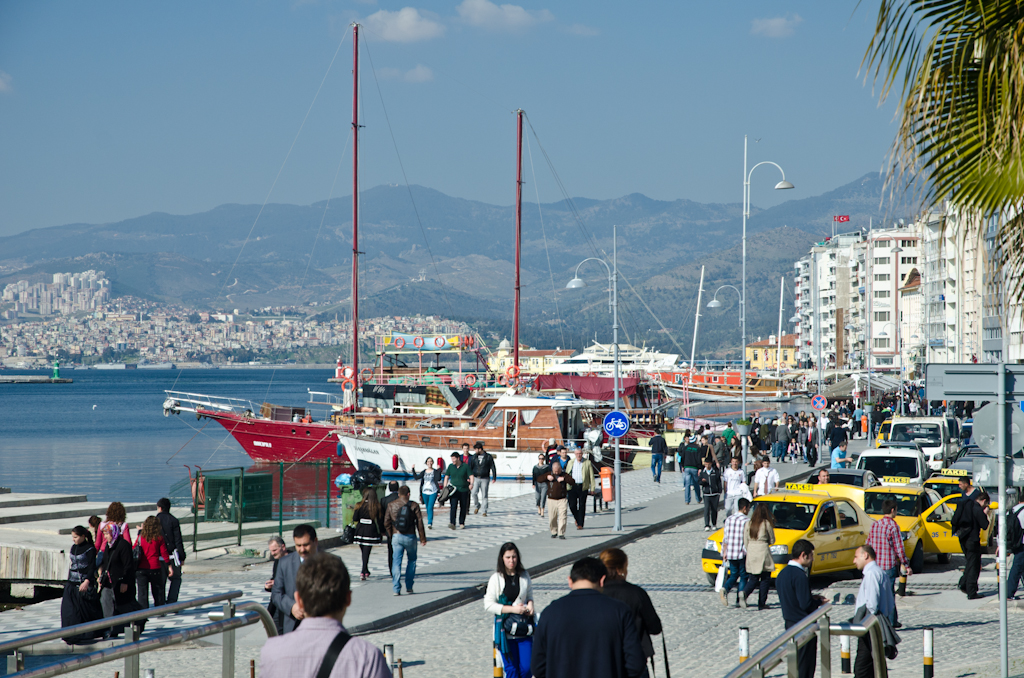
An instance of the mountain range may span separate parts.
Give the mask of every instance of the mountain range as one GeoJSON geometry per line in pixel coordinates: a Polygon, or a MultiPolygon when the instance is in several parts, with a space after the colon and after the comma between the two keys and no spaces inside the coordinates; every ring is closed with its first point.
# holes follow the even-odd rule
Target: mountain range
{"type": "MultiPolygon", "coordinates": [[[[53,272],[104,269],[114,292],[210,309],[257,308],[269,305],[331,302],[324,315],[347,314],[351,291],[351,195],[311,205],[223,205],[195,215],[150,214],[114,223],[68,225],[36,229],[0,239],[0,286],[17,280],[46,281],[53,272]]],[[[521,340],[539,346],[582,347],[595,337],[608,342],[611,334],[607,300],[607,271],[596,261],[579,268],[587,289],[564,290],[579,261],[598,256],[611,261],[613,224],[618,228],[620,323],[627,339],[689,356],[701,265],[705,266],[704,305],[720,285],[740,285],[741,205],[657,200],[636,193],[609,200],[579,198],[541,205],[523,204],[521,340]]],[[[514,208],[452,197],[426,187],[384,185],[360,193],[360,300],[362,316],[425,313],[472,321],[487,335],[510,336],[514,273],[514,208]]],[[[748,339],[776,332],[780,276],[788,276],[785,319],[792,315],[792,265],[814,242],[831,233],[833,215],[850,215],[843,232],[912,214],[897,214],[882,199],[883,179],[870,173],[823,195],[790,200],[770,209],[751,208],[748,224],[748,339]]],[[[737,318],[731,314],[735,293],[722,291],[725,311],[702,310],[698,356],[719,356],[740,346],[737,318]]]]}

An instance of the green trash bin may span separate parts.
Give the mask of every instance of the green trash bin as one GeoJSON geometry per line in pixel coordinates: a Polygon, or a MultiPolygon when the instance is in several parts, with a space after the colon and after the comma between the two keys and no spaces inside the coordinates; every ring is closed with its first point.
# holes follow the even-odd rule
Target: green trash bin
{"type": "MultiPolygon", "coordinates": [[[[341,527],[351,524],[354,508],[362,499],[362,492],[350,486],[343,486],[341,490],[340,504],[342,511],[342,520],[341,527]]],[[[374,486],[378,499],[382,498],[386,491],[386,484],[379,484],[374,486]]]]}

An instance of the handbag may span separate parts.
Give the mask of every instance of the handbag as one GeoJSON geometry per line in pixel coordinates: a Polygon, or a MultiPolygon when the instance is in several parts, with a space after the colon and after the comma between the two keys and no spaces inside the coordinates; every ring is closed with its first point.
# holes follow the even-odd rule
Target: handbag
{"type": "Polygon", "coordinates": [[[345,526],[341,537],[341,541],[342,545],[346,545],[354,543],[355,530],[355,526],[350,524],[350,525],[345,526]]]}
{"type": "Polygon", "coordinates": [[[139,541],[141,538],[141,534],[136,540],[132,551],[133,561],[137,568],[139,564],[144,558],[144,553],[139,541]]]}
{"type": "Polygon", "coordinates": [[[532,616],[510,613],[503,617],[502,625],[504,633],[511,638],[524,638],[532,635],[535,628],[535,622],[532,616]]]}
{"type": "Polygon", "coordinates": [[[727,565],[723,562],[723,565],[719,569],[717,574],[716,579],[714,590],[718,593],[724,589],[724,583],[726,576],[727,565]]]}

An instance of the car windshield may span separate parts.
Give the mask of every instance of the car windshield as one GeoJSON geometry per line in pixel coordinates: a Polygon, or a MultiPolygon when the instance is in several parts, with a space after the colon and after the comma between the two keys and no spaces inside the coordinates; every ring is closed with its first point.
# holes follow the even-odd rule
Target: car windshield
{"type": "Polygon", "coordinates": [[[894,492],[870,492],[865,494],[865,509],[867,513],[872,515],[883,514],[883,503],[887,500],[892,500],[897,502],[897,514],[900,516],[912,517],[920,515],[920,504],[917,494],[894,492]]]}
{"type": "Polygon", "coordinates": [[[940,497],[944,498],[952,494],[960,494],[959,484],[955,483],[944,483],[934,482],[932,483],[927,483],[924,485],[938,493],[940,497]]]}
{"type": "Polygon", "coordinates": [[[756,504],[766,504],[775,518],[775,529],[782,529],[802,531],[807,530],[811,525],[815,510],[815,505],[799,503],[776,501],[757,501],[756,504]]]}
{"type": "Polygon", "coordinates": [[[913,423],[900,423],[893,424],[889,439],[897,442],[902,441],[908,442],[915,441],[919,441],[926,444],[935,445],[941,444],[941,431],[938,424],[913,423]]]}
{"type": "Polygon", "coordinates": [[[918,462],[915,458],[903,457],[873,456],[869,457],[863,456],[858,460],[858,468],[870,470],[878,477],[893,476],[909,478],[914,478],[919,476],[918,462]]]}
{"type": "Polygon", "coordinates": [[[855,474],[843,473],[837,470],[830,470],[829,475],[830,483],[834,483],[851,485],[859,487],[863,484],[863,474],[855,474]]]}

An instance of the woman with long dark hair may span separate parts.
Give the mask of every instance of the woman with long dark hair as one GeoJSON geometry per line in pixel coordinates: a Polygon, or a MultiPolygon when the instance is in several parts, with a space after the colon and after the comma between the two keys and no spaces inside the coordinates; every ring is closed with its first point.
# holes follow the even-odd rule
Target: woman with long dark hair
{"type": "Polygon", "coordinates": [[[149,599],[148,590],[152,589],[154,605],[158,607],[165,604],[165,597],[162,572],[162,563],[168,565],[168,576],[174,576],[174,567],[169,555],[163,535],[161,523],[156,516],[149,516],[140,527],[137,542],[143,552],[136,566],[136,580],[138,591],[138,601],[142,608],[149,608],[149,599]]]}
{"type": "Polygon", "coordinates": [[[383,542],[383,512],[375,490],[371,488],[362,489],[362,500],[354,508],[352,521],[356,526],[354,542],[359,544],[362,556],[361,581],[365,581],[369,576],[368,562],[373,546],[380,546],[383,542]]]}
{"type": "Polygon", "coordinates": [[[609,571],[603,589],[603,593],[624,603],[632,610],[641,641],[641,645],[645,658],[651,662],[655,653],[653,643],[650,636],[662,633],[662,623],[646,591],[640,587],[625,580],[628,575],[628,557],[621,549],[613,548],[602,551],[599,557],[609,571]]]}
{"type": "Polygon", "coordinates": [[[442,483],[443,475],[440,469],[434,467],[434,459],[428,456],[425,461],[426,468],[418,474],[412,469],[413,480],[420,479],[420,499],[422,503],[426,508],[427,522],[427,528],[432,529],[434,506],[442,483]]]}
{"type": "MultiPolygon", "coordinates": [[[[96,569],[96,551],[90,529],[79,525],[72,529],[73,544],[69,553],[70,567],[61,602],[61,626],[66,627],[101,619],[103,615],[99,600],[99,593],[96,569]]],[[[63,638],[68,645],[88,642],[103,634],[90,633],[63,638]]]]}
{"type": "Polygon", "coordinates": [[[513,542],[507,542],[500,547],[496,569],[489,579],[484,599],[485,611],[495,615],[494,641],[501,655],[506,678],[531,678],[532,635],[511,635],[506,628],[506,619],[517,625],[528,625],[532,628],[534,617],[534,599],[531,580],[522,563],[518,547],[513,542]]]}
{"type": "Polygon", "coordinates": [[[759,586],[758,610],[767,609],[767,600],[771,579],[771,575],[775,567],[770,548],[775,543],[774,516],[765,502],[754,502],[751,518],[743,536],[744,545],[747,551],[746,564],[748,579],[746,588],[740,599],[740,607],[747,607],[746,598],[759,586]]]}

